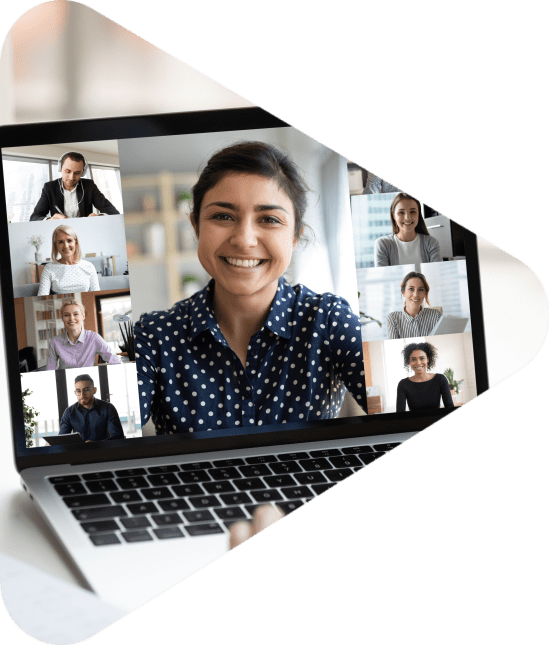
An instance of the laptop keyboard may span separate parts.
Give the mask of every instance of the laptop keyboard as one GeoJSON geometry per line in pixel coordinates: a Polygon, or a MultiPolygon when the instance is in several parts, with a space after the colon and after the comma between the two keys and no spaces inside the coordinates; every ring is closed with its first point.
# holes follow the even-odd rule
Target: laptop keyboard
{"type": "Polygon", "coordinates": [[[258,505],[275,504],[287,514],[397,446],[397,442],[365,446],[326,449],[181,464],[88,473],[81,475],[56,476],[48,478],[91,540],[96,546],[225,533],[234,521],[250,519],[258,505]]]}

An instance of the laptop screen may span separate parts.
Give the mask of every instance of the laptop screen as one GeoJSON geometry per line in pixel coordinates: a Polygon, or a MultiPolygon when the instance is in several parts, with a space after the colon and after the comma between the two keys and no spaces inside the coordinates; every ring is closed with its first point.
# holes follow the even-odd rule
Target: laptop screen
{"type": "Polygon", "coordinates": [[[487,387],[475,237],[409,194],[383,181],[300,132],[255,109],[71,124],[70,142],[59,135],[68,124],[45,124],[31,133],[15,127],[2,139],[3,203],[7,225],[3,274],[4,315],[7,337],[13,320],[17,348],[19,393],[12,373],[12,405],[15,417],[26,420],[16,439],[17,455],[91,453],[112,456],[158,444],[181,452],[236,437],[241,441],[294,441],[303,436],[325,438],[331,433],[364,435],[384,428],[393,430],[396,419],[406,431],[414,419],[424,426],[470,400],[487,387]]]}

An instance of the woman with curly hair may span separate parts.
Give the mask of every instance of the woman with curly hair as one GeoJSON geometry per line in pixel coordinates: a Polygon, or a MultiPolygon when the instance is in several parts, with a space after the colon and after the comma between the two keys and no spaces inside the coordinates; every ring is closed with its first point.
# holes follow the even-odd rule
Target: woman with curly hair
{"type": "Polygon", "coordinates": [[[404,366],[408,372],[410,369],[414,372],[413,376],[401,380],[398,385],[397,391],[396,412],[405,412],[407,402],[409,410],[436,409],[440,407],[441,396],[445,408],[454,407],[447,378],[442,374],[428,372],[435,367],[438,355],[435,347],[426,342],[408,344],[402,352],[404,359],[404,366]]]}

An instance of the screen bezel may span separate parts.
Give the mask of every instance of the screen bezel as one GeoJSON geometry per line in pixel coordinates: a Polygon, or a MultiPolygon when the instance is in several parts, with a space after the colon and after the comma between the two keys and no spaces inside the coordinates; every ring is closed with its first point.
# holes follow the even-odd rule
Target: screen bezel
{"type": "MultiPolygon", "coordinates": [[[[15,464],[19,472],[26,468],[59,464],[94,463],[254,447],[372,436],[422,430],[452,411],[444,408],[426,411],[381,414],[369,417],[357,417],[310,423],[305,428],[299,423],[247,431],[231,429],[231,436],[219,436],[223,431],[210,432],[206,438],[199,433],[107,441],[79,446],[59,446],[25,448],[23,409],[21,405],[21,380],[19,374],[14,299],[9,251],[7,216],[2,164],[0,164],[0,216],[3,233],[0,240],[1,291],[3,310],[3,320],[15,464]]],[[[20,146],[70,142],[152,137],[210,132],[288,127],[286,123],[259,108],[238,108],[234,109],[178,113],[27,124],[0,127],[0,149],[20,146]]],[[[477,241],[473,233],[461,227],[464,237],[477,391],[477,395],[488,389],[488,378],[477,241]]]]}

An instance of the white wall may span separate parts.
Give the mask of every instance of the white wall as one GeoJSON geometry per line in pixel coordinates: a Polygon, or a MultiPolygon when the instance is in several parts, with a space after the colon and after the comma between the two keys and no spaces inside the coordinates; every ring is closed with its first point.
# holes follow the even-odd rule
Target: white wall
{"type": "MultiPolygon", "coordinates": [[[[32,157],[42,159],[57,160],[64,154],[69,151],[76,151],[82,153],[90,164],[98,164],[118,167],[119,163],[118,154],[114,154],[103,152],[98,150],[102,142],[94,142],[90,143],[97,149],[90,149],[87,142],[81,142],[69,146],[52,144],[46,145],[22,146],[2,149],[2,154],[8,155],[32,157]]],[[[113,148],[113,143],[117,148],[117,142],[109,142],[108,149],[113,148]]]]}
{"type": "MultiPolygon", "coordinates": [[[[124,226],[124,219],[122,215],[113,215],[88,218],[72,218],[66,222],[76,231],[82,251],[82,258],[85,259],[85,254],[94,252],[98,255],[116,255],[117,274],[122,274],[126,268],[127,259],[124,226]]],[[[31,283],[30,263],[34,260],[35,247],[29,243],[28,238],[33,235],[42,235],[44,242],[40,250],[44,259],[50,257],[52,236],[55,228],[65,222],[61,220],[34,222],[23,222],[9,224],[10,253],[14,286],[20,286],[31,283]]]]}

